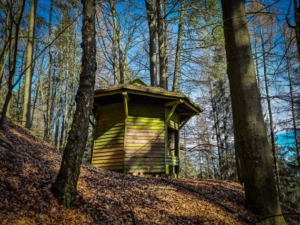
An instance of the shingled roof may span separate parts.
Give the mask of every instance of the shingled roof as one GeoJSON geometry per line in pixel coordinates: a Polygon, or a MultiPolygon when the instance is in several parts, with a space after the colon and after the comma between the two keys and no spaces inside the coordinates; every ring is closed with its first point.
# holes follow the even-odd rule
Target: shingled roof
{"type": "Polygon", "coordinates": [[[105,96],[115,95],[121,93],[127,92],[127,94],[131,94],[135,95],[146,96],[160,99],[171,100],[182,100],[184,105],[185,105],[197,114],[203,111],[198,105],[185,95],[183,93],[168,91],[162,88],[158,87],[149,86],[145,85],[142,81],[138,80],[139,81],[134,81],[134,83],[128,84],[120,84],[118,85],[101,88],[95,90],[95,99],[104,97],[105,96]]]}

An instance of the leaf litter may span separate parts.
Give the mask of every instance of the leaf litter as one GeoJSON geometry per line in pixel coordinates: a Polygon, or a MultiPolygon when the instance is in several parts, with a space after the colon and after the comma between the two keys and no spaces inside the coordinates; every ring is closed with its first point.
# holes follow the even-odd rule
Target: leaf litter
{"type": "MultiPolygon", "coordinates": [[[[37,138],[27,130],[7,120],[4,131],[0,131],[0,225],[37,224],[45,225],[52,224],[61,224],[70,225],[74,224],[99,225],[159,224],[163,225],[174,224],[259,224],[256,216],[245,207],[244,188],[239,184],[234,182],[217,180],[173,179],[136,176],[118,173],[97,168],[88,164],[82,165],[77,188],[78,192],[77,198],[72,208],[65,208],[58,203],[50,191],[51,184],[55,179],[60,166],[61,156],[53,147],[37,138]]],[[[299,212],[283,206],[283,211],[288,224],[299,224],[300,219],[299,212]]]]}

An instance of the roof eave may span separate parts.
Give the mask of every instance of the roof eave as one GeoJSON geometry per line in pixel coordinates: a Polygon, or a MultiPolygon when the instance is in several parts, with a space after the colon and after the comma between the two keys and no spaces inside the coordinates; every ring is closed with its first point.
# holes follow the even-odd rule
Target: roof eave
{"type": "Polygon", "coordinates": [[[124,86],[116,87],[112,87],[109,89],[102,89],[95,90],[95,98],[109,96],[117,94],[120,94],[126,91],[129,94],[133,94],[146,96],[160,98],[174,100],[178,99],[182,99],[184,104],[193,111],[194,111],[196,115],[202,112],[203,110],[196,104],[190,99],[183,94],[181,93],[170,92],[166,91],[167,92],[161,91],[156,91],[146,87],[142,88],[136,87],[132,87],[132,85],[122,85],[124,86]]]}

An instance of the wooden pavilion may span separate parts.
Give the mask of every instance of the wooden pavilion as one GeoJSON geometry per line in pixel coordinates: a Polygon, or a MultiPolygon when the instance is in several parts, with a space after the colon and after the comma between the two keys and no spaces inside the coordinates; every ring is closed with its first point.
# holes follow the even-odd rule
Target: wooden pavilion
{"type": "Polygon", "coordinates": [[[97,167],[126,173],[145,174],[166,174],[170,175],[179,173],[179,131],[192,116],[199,114],[202,110],[192,101],[183,94],[171,92],[165,90],[161,88],[146,86],[140,81],[131,84],[119,85],[95,90],[94,109],[94,116],[96,120],[94,142],[92,154],[92,164],[97,167]]]}

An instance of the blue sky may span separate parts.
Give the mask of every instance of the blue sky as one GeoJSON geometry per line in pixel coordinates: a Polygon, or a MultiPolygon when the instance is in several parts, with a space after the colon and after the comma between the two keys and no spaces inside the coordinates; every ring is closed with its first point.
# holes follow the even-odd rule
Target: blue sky
{"type": "MultiPolygon", "coordinates": [[[[295,147],[295,143],[294,134],[293,132],[283,132],[285,133],[281,133],[276,135],[277,139],[277,142],[279,146],[284,147],[295,147]]],[[[298,131],[298,135],[300,135],[300,131],[298,131]]]]}

